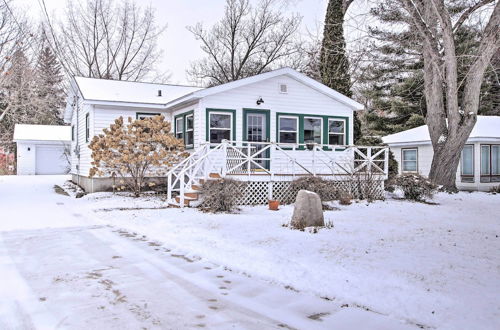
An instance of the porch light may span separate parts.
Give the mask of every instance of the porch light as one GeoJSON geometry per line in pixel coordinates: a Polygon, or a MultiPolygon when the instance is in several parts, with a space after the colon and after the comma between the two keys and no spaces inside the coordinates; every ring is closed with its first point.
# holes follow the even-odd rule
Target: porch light
{"type": "Polygon", "coordinates": [[[265,102],[264,101],[262,98],[263,97],[259,97],[259,99],[257,99],[256,104],[259,105],[265,102]]]}

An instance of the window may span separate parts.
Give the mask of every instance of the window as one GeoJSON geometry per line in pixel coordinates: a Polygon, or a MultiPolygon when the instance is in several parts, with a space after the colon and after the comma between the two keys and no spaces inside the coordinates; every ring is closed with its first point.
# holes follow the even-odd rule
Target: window
{"type": "Polygon", "coordinates": [[[500,182],[500,145],[481,145],[481,165],[480,171],[481,175],[480,182],[500,182]]]}
{"type": "Polygon", "coordinates": [[[402,149],[402,172],[417,172],[418,170],[418,149],[414,148],[416,149],[402,149]]]}
{"type": "Polygon", "coordinates": [[[85,130],[86,142],[89,142],[90,134],[90,128],[89,113],[87,113],[85,117],[85,130]]]}
{"type": "Polygon", "coordinates": [[[313,142],[318,144],[322,144],[322,119],[320,118],[304,117],[304,142],[307,143],[311,143],[313,142]]]}
{"type": "Polygon", "coordinates": [[[142,120],[146,118],[148,118],[156,116],[161,115],[161,113],[136,113],[136,119],[142,120]]]}
{"type": "Polygon", "coordinates": [[[461,163],[461,176],[462,182],[474,182],[474,145],[465,145],[462,151],[460,165],[461,163]]]}
{"type": "Polygon", "coordinates": [[[333,145],[344,145],[346,144],[345,135],[345,125],[346,121],[345,120],[333,119],[329,119],[328,124],[329,133],[328,140],[328,144],[333,145]]]}
{"type": "Polygon", "coordinates": [[[194,114],[190,114],[185,116],[185,145],[188,146],[193,146],[194,142],[194,114]]]}
{"type": "Polygon", "coordinates": [[[279,85],[280,89],[280,93],[285,94],[288,92],[288,89],[286,84],[281,84],[279,85]]]}
{"type": "Polygon", "coordinates": [[[209,143],[219,143],[223,140],[231,140],[233,129],[233,114],[231,113],[213,112],[209,112],[209,143]]]}
{"type": "Polygon", "coordinates": [[[73,141],[75,140],[75,136],[74,132],[75,134],[75,128],[73,124],[71,127],[71,140],[73,141]]]}
{"type": "Polygon", "coordinates": [[[279,133],[279,139],[278,143],[293,143],[298,144],[298,117],[286,116],[279,116],[278,121],[279,119],[279,125],[278,129],[279,133]]]}
{"type": "Polygon", "coordinates": [[[184,139],[184,117],[182,116],[175,118],[175,137],[178,139],[184,139]]]}

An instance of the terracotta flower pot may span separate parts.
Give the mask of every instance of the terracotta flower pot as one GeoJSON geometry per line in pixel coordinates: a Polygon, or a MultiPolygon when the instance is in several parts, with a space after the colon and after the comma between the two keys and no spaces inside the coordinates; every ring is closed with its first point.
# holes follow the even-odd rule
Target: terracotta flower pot
{"type": "Polygon", "coordinates": [[[273,211],[279,210],[279,201],[277,200],[270,200],[268,201],[269,209],[271,210],[275,210],[273,211]]]}

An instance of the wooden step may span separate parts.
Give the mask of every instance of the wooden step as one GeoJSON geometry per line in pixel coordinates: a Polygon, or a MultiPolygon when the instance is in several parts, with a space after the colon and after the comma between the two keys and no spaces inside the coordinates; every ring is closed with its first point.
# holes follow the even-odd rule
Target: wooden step
{"type": "Polygon", "coordinates": [[[173,208],[180,208],[180,205],[175,203],[170,203],[169,202],[168,207],[173,208]]]}
{"type": "Polygon", "coordinates": [[[192,190],[199,191],[202,189],[201,184],[199,185],[195,184],[194,183],[191,187],[192,190]]]}
{"type": "Polygon", "coordinates": [[[220,174],[218,173],[210,173],[209,176],[209,178],[219,179],[222,178],[220,174]]]}
{"type": "MultiPolygon", "coordinates": [[[[185,206],[189,206],[190,201],[194,201],[196,199],[185,197],[184,200],[184,204],[185,206]]],[[[180,197],[178,196],[176,196],[175,199],[176,202],[180,204],[180,197]]]]}
{"type": "Polygon", "coordinates": [[[188,192],[184,193],[184,196],[189,198],[190,199],[194,200],[198,200],[199,196],[199,193],[197,192],[188,192]]]}

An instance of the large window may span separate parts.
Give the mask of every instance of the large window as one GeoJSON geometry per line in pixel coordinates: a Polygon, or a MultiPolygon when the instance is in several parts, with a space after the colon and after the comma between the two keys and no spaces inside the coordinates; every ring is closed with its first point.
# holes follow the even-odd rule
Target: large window
{"type": "Polygon", "coordinates": [[[278,143],[298,143],[298,117],[288,116],[279,116],[278,121],[279,121],[278,126],[279,135],[278,136],[279,138],[278,143]]]}
{"type": "Polygon", "coordinates": [[[184,117],[180,116],[175,119],[175,137],[178,139],[184,139],[184,117]]]}
{"type": "Polygon", "coordinates": [[[219,143],[223,140],[231,140],[233,133],[233,113],[225,112],[209,112],[209,143],[219,143]]]}
{"type": "Polygon", "coordinates": [[[87,113],[85,117],[85,132],[86,142],[89,142],[90,136],[90,126],[89,113],[87,113]]]}
{"type": "Polygon", "coordinates": [[[460,165],[461,163],[461,176],[462,182],[474,182],[474,145],[465,145],[462,151],[460,165]]]}
{"type": "Polygon", "coordinates": [[[304,117],[304,142],[307,143],[313,143],[322,144],[322,119],[320,118],[308,117],[304,117]]]}
{"type": "Polygon", "coordinates": [[[500,182],[500,145],[481,145],[481,178],[481,182],[500,182]]]}
{"type": "Polygon", "coordinates": [[[346,129],[346,124],[345,120],[331,119],[329,119],[328,124],[329,133],[328,140],[328,144],[333,145],[345,145],[346,143],[345,135],[346,129]]]}
{"type": "Polygon", "coordinates": [[[418,170],[418,151],[417,147],[412,149],[402,149],[402,172],[417,172],[418,170]]]}

